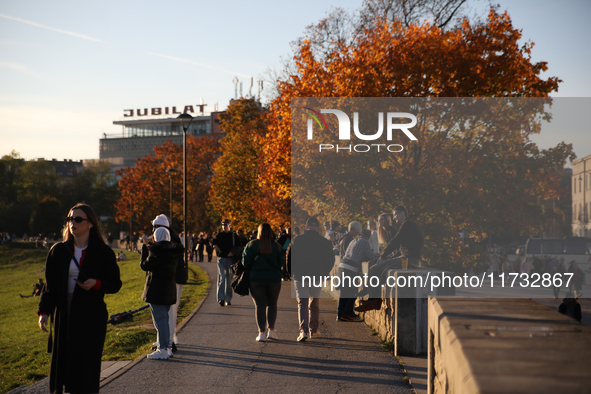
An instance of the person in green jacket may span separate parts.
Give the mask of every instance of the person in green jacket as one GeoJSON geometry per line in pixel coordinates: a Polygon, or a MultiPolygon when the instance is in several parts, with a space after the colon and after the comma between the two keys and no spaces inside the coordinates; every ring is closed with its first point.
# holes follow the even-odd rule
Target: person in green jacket
{"type": "Polygon", "coordinates": [[[249,242],[246,246],[243,252],[242,263],[246,269],[250,268],[249,281],[250,279],[250,293],[255,306],[255,317],[259,332],[255,341],[265,341],[265,334],[267,331],[267,339],[278,339],[275,330],[275,325],[277,314],[277,302],[281,289],[282,270],[281,269],[284,258],[284,254],[281,246],[273,240],[273,233],[269,223],[262,223],[258,228],[257,239],[249,242]]]}

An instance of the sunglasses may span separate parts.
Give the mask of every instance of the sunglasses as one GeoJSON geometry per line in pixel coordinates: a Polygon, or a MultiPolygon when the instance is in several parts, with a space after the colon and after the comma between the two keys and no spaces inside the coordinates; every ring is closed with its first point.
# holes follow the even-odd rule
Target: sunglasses
{"type": "Polygon", "coordinates": [[[66,217],[65,220],[67,222],[73,221],[77,223],[82,223],[80,222],[87,220],[85,221],[89,220],[81,217],[77,216],[75,217],[66,217]]]}

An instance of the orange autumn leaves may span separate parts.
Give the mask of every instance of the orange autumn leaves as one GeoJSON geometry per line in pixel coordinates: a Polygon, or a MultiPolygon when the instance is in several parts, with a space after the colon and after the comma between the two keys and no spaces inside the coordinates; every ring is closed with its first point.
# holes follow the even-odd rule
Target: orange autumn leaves
{"type": "MultiPolygon", "coordinates": [[[[229,106],[221,125],[227,135],[220,141],[219,156],[209,159],[209,190],[200,204],[212,207],[206,215],[230,217],[246,229],[265,220],[276,226],[291,221],[291,165],[291,99],[299,97],[543,97],[558,89],[559,79],[555,77],[544,79],[539,75],[548,68],[545,62],[532,63],[530,54],[533,44],[520,45],[521,32],[513,27],[509,16],[492,10],[484,24],[472,24],[466,20],[459,26],[445,30],[427,24],[405,26],[399,22],[377,21],[369,30],[357,25],[358,34],[352,43],[332,45],[328,51],[320,51],[305,38],[295,49],[294,63],[297,71],[278,83],[279,95],[265,108],[258,107],[253,100],[238,100],[229,106]]],[[[572,154],[572,147],[565,144],[540,152],[529,140],[529,135],[538,131],[534,128],[511,133],[508,129],[485,135],[467,130],[452,136],[425,135],[404,154],[371,173],[380,183],[392,176],[405,188],[398,194],[379,195],[375,190],[370,191],[371,198],[354,207],[342,205],[338,214],[347,219],[390,209],[394,200],[410,204],[415,212],[422,212],[422,220],[432,238],[444,233],[448,238],[436,246],[449,248],[458,229],[465,228],[480,236],[489,231],[500,231],[509,224],[521,232],[539,225],[540,201],[532,201],[533,196],[541,196],[541,200],[559,195],[556,172],[572,154]],[[519,188],[523,191],[515,198],[511,193],[519,188]],[[516,214],[514,219],[507,223],[510,214],[516,214]],[[505,216],[496,213],[508,210],[505,216]]],[[[132,189],[135,196],[151,178],[140,174],[146,170],[137,167],[122,173],[121,191],[132,189]]],[[[328,216],[337,214],[324,194],[319,193],[316,199],[295,207],[303,215],[321,212],[328,216]]],[[[162,197],[157,199],[158,209],[167,213],[167,187],[160,183],[149,192],[162,197]]],[[[125,195],[118,204],[121,221],[129,209],[129,198],[125,195]]],[[[199,169],[206,164],[198,155],[189,157],[199,169]]],[[[335,183],[322,192],[331,193],[341,189],[335,183]]],[[[150,159],[141,165],[160,165],[158,160],[150,159]]],[[[433,251],[431,258],[451,259],[433,251]]],[[[153,208],[146,200],[142,206],[153,208]]]]}
{"type": "MultiPolygon", "coordinates": [[[[142,159],[138,159],[135,167],[123,168],[116,173],[120,176],[119,187],[121,197],[116,204],[116,221],[121,222],[130,222],[130,212],[133,212],[134,231],[139,230],[151,231],[151,222],[159,213],[169,215],[170,207],[170,179],[166,169],[176,169],[178,172],[172,173],[173,209],[173,223],[178,224],[183,222],[183,209],[182,180],[183,156],[182,145],[177,145],[169,142],[154,148],[155,152],[142,159]]],[[[210,187],[209,185],[213,176],[212,165],[220,154],[220,148],[219,141],[214,137],[198,137],[187,135],[187,180],[188,212],[188,224],[189,228],[208,228],[211,224],[211,220],[208,215],[206,202],[210,187]]],[[[180,230],[182,226],[174,225],[175,229],[180,230]]]]}

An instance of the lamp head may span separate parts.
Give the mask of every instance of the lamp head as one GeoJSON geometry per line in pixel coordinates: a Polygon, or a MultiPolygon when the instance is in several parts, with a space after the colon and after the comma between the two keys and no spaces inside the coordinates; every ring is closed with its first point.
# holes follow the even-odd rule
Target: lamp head
{"type": "Polygon", "coordinates": [[[186,113],[185,113],[178,115],[177,119],[181,119],[182,126],[184,130],[188,129],[189,126],[193,118],[192,116],[186,113]],[[185,125],[186,123],[186,127],[185,125]]]}

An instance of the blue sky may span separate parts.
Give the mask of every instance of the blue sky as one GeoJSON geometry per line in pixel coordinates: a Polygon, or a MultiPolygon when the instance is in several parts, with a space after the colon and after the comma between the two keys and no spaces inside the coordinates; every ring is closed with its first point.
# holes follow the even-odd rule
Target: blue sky
{"type": "MultiPolygon", "coordinates": [[[[249,78],[262,79],[267,69],[280,67],[280,58],[290,54],[289,42],[301,36],[306,26],[324,17],[336,3],[322,0],[291,2],[254,1],[249,2],[229,1],[208,2],[202,1],[82,1],[0,0],[0,155],[8,154],[14,149],[28,160],[38,157],[75,160],[99,158],[98,142],[103,134],[119,133],[122,129],[111,122],[122,119],[124,109],[182,106],[199,103],[202,97],[211,111],[216,102],[222,110],[234,95],[233,79],[237,77],[243,84],[243,92],[248,92],[249,78]]],[[[591,12],[591,2],[584,0],[563,1],[497,0],[503,10],[508,10],[515,27],[523,29],[524,40],[536,42],[532,55],[534,61],[545,60],[550,64],[546,76],[557,76],[564,80],[554,97],[590,97],[591,81],[588,70],[591,63],[591,28],[587,20],[591,12]]],[[[572,142],[579,157],[591,154],[591,143],[586,130],[575,128],[566,131],[544,133],[535,139],[544,148],[562,141],[572,142]]],[[[351,10],[361,7],[361,1],[341,0],[338,5],[351,10]]],[[[474,0],[471,5],[482,10],[488,3],[474,0]]]]}

